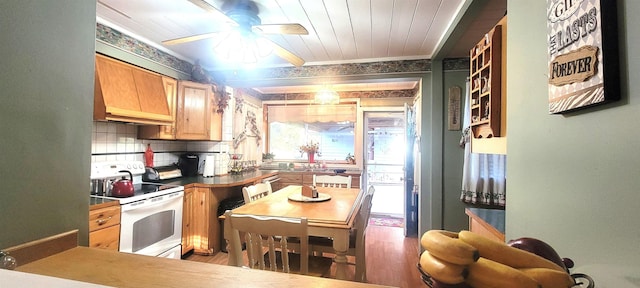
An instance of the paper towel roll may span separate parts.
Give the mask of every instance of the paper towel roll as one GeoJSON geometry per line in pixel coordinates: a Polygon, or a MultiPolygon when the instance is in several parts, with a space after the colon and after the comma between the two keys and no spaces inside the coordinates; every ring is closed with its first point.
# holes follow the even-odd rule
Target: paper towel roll
{"type": "Polygon", "coordinates": [[[206,156],[205,159],[203,174],[203,177],[210,177],[215,175],[215,160],[214,156],[206,156]]]}

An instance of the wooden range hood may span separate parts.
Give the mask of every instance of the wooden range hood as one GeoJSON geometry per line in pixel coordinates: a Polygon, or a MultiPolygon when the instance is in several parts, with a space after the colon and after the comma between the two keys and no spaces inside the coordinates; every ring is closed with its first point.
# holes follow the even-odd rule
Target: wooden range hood
{"type": "Polygon", "coordinates": [[[94,98],[94,120],[107,120],[142,124],[165,125],[172,125],[174,121],[169,109],[161,75],[102,55],[96,54],[94,98]]]}

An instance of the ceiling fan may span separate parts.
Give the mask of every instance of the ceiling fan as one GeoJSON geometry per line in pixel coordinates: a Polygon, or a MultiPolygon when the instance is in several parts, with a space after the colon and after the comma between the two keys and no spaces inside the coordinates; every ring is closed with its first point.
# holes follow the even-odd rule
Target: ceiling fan
{"type": "MultiPolygon", "coordinates": [[[[296,66],[301,66],[305,62],[303,59],[263,36],[269,34],[302,35],[308,35],[308,31],[302,25],[297,23],[277,24],[262,24],[261,20],[258,16],[260,10],[257,4],[251,0],[225,0],[220,9],[203,0],[187,0],[208,12],[215,14],[221,14],[226,16],[228,21],[234,25],[231,29],[237,29],[243,36],[261,38],[269,42],[273,48],[273,52],[285,60],[296,66]]],[[[194,41],[215,37],[223,30],[162,41],[166,45],[172,45],[194,41]]]]}

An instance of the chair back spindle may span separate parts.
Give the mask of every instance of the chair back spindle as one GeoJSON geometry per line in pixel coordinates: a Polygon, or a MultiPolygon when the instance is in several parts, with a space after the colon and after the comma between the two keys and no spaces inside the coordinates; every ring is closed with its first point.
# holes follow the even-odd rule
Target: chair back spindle
{"type": "Polygon", "coordinates": [[[352,176],[330,175],[317,175],[313,174],[313,185],[316,186],[321,187],[344,188],[351,188],[352,176]]]}
{"type": "Polygon", "coordinates": [[[229,228],[231,229],[230,252],[230,265],[243,266],[242,251],[240,237],[240,233],[245,233],[246,248],[248,261],[247,266],[253,269],[268,270],[288,273],[291,272],[289,257],[291,250],[287,240],[290,236],[300,240],[295,246],[299,245],[299,253],[291,253],[292,257],[300,257],[300,262],[299,270],[300,274],[308,274],[309,270],[308,221],[306,218],[288,218],[264,217],[253,215],[245,215],[235,214],[231,211],[225,212],[225,221],[229,221],[229,228]],[[268,263],[263,256],[266,248],[268,255],[268,263]]]}
{"type": "Polygon", "coordinates": [[[269,181],[265,181],[264,183],[260,183],[242,188],[243,196],[245,203],[249,203],[266,196],[272,193],[272,189],[271,185],[269,181]]]}

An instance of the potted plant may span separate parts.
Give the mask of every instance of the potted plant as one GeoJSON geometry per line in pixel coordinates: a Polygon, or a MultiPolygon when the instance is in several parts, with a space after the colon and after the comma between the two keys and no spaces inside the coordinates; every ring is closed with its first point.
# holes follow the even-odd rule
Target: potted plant
{"type": "Polygon", "coordinates": [[[268,163],[272,162],[275,156],[275,154],[268,152],[269,153],[264,153],[262,154],[262,158],[263,162],[267,162],[268,163]]]}
{"type": "Polygon", "coordinates": [[[349,152],[345,159],[349,164],[354,164],[356,163],[355,158],[355,156],[350,154],[349,152]]]}

